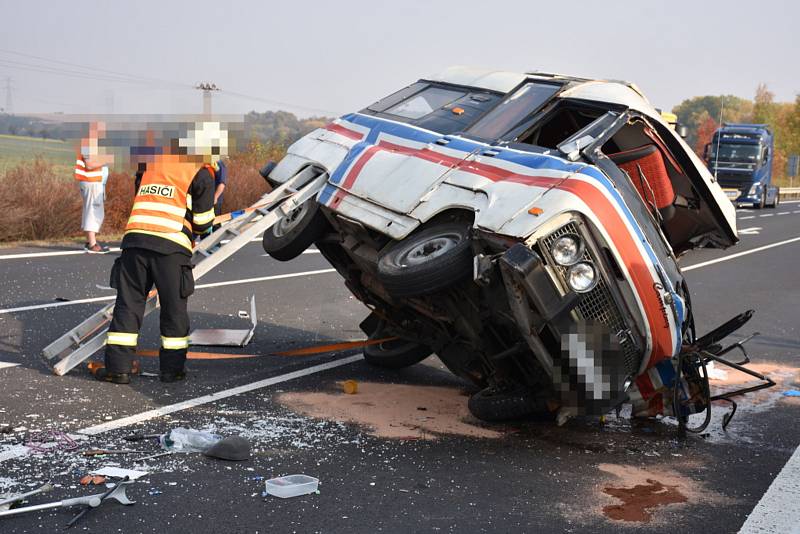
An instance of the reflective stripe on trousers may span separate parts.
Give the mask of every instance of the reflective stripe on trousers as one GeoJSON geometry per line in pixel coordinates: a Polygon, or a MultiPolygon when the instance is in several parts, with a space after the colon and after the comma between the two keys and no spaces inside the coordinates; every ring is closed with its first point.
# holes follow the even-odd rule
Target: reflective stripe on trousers
{"type": "Polygon", "coordinates": [[[107,334],[107,344],[112,345],[117,345],[134,347],[137,345],[138,337],[138,333],[133,333],[113,332],[109,331],[107,334]]]}
{"type": "Polygon", "coordinates": [[[161,343],[163,348],[168,350],[172,350],[187,349],[189,345],[189,337],[169,337],[161,336],[161,343]]]}

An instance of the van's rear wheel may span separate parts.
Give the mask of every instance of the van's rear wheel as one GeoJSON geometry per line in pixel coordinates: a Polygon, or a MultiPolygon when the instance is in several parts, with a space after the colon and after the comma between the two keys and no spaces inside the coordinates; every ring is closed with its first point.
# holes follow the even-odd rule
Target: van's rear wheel
{"type": "Polygon", "coordinates": [[[430,348],[415,342],[402,339],[393,339],[364,347],[364,357],[367,363],[379,367],[391,369],[399,369],[415,365],[430,356],[432,352],[430,348]]]}
{"type": "Polygon", "coordinates": [[[468,409],[476,418],[489,422],[496,422],[520,419],[534,415],[541,415],[548,414],[547,397],[522,386],[509,389],[497,389],[493,387],[488,387],[472,395],[468,402],[468,409]]]}
{"type": "Polygon", "coordinates": [[[264,232],[262,240],[263,249],[273,258],[280,261],[288,261],[298,256],[325,233],[328,224],[316,200],[312,197],[264,232]]]}

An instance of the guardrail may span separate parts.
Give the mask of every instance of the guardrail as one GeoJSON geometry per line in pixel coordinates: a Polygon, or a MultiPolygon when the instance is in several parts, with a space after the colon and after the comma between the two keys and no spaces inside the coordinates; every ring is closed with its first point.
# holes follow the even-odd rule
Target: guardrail
{"type": "Polygon", "coordinates": [[[783,200],[792,199],[796,199],[800,198],[800,187],[795,187],[791,188],[785,187],[780,187],[780,199],[783,200]]]}

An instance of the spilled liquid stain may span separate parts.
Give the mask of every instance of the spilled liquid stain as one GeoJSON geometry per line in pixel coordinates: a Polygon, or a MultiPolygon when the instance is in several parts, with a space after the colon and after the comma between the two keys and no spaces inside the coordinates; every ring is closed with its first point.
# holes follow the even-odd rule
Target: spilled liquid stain
{"type": "Polygon", "coordinates": [[[479,438],[499,438],[505,434],[494,429],[484,427],[468,412],[466,399],[460,389],[448,387],[359,382],[357,394],[352,395],[324,392],[293,392],[281,394],[278,398],[279,402],[293,411],[313,418],[352,423],[362,426],[369,433],[375,436],[392,439],[417,439],[434,440],[446,435],[456,435],[479,438]]]}
{"type": "Polygon", "coordinates": [[[667,505],[687,502],[687,497],[674,486],[666,485],[655,479],[646,479],[645,484],[638,484],[628,488],[624,487],[603,487],[603,492],[623,502],[622,503],[603,507],[603,514],[613,520],[633,522],[650,522],[652,518],[652,512],[656,509],[667,505]]]}

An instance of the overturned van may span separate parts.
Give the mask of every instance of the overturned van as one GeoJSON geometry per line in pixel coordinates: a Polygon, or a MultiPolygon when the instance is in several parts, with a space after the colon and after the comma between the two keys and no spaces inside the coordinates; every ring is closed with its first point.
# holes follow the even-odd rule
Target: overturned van
{"type": "Polygon", "coordinates": [[[289,260],[314,243],[345,280],[346,287],[372,311],[361,326],[375,342],[364,350],[368,363],[395,369],[412,365],[435,353],[451,371],[481,388],[469,401],[471,413],[485,420],[504,420],[539,413],[602,413],[631,398],[640,414],[669,413],[670,402],[652,393],[681,381],[657,380],[667,367],[681,376],[680,355],[697,346],[689,291],[676,258],[697,246],[727,247],[737,243],[734,208],[696,155],[633,84],[540,73],[489,72],[457,67],[417,82],[303,137],[290,147],[284,159],[264,173],[273,185],[281,184],[309,166],[329,177],[318,196],[264,234],[264,249],[278,260],[289,260]]]}

